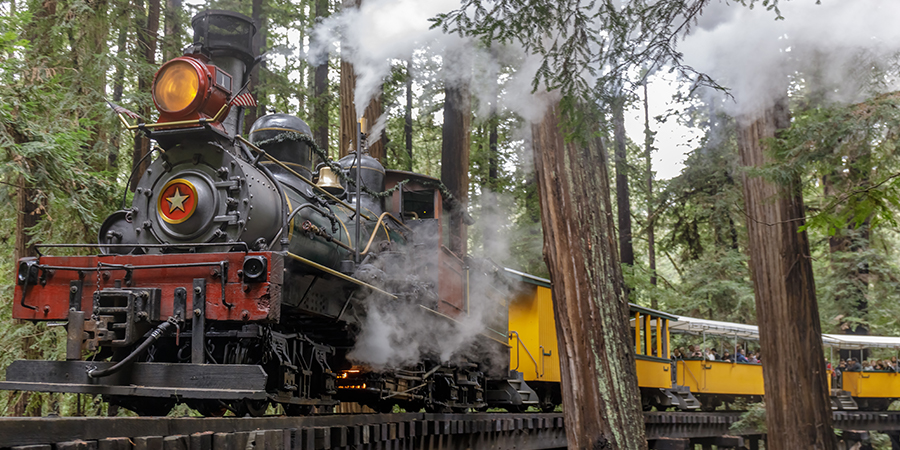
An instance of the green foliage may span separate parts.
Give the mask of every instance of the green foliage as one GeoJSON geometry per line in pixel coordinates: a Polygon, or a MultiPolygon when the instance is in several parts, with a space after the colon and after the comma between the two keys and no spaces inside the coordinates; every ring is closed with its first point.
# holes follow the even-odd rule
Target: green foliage
{"type": "Polygon", "coordinates": [[[785,181],[796,174],[811,182],[823,177],[829,177],[828,182],[835,184],[836,195],[811,201],[809,207],[812,213],[806,227],[824,228],[830,236],[850,224],[856,229],[869,220],[874,228],[882,222],[895,227],[894,213],[900,206],[900,166],[896,157],[898,132],[900,132],[900,94],[892,93],[879,96],[855,105],[823,107],[806,110],[795,116],[791,128],[772,142],[773,152],[777,162],[767,172],[774,180],[785,181]]]}
{"type": "Polygon", "coordinates": [[[760,402],[751,405],[741,416],[740,420],[733,423],[730,427],[731,430],[739,431],[746,430],[754,430],[758,431],[758,434],[765,434],[767,429],[766,426],[766,411],[764,402],[760,402]]]}

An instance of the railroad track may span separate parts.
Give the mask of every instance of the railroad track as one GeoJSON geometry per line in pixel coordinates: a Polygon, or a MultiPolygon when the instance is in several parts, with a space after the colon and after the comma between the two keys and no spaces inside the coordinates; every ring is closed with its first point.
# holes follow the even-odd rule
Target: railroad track
{"type": "MultiPolygon", "coordinates": [[[[542,449],[565,448],[566,442],[562,413],[505,414],[501,413],[446,414],[399,413],[395,414],[342,414],[300,417],[273,416],[257,418],[191,418],[145,417],[141,418],[105,417],[65,418],[54,417],[32,418],[0,418],[0,448],[16,450],[269,450],[346,449],[455,449],[478,448],[509,449],[542,449]]],[[[719,439],[719,445],[739,436],[758,438],[763,435],[759,430],[749,429],[732,430],[732,425],[740,420],[741,412],[648,412],[644,414],[648,440],[683,439],[719,439]]],[[[834,412],[834,427],[842,430],[900,432],[900,411],[884,412],[834,412]]]]}
{"type": "Polygon", "coordinates": [[[447,449],[485,448],[502,449],[544,449],[565,448],[566,440],[561,413],[542,414],[441,414],[401,413],[397,414],[362,414],[297,417],[228,418],[178,418],[156,417],[128,418],[117,417],[65,418],[0,418],[0,448],[19,450],[289,450],[324,449],[447,449]]]}

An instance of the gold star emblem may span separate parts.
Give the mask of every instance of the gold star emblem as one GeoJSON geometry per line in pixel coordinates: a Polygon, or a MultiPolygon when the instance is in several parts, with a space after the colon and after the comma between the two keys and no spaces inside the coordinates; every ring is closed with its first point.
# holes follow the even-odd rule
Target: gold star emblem
{"type": "Polygon", "coordinates": [[[178,209],[185,212],[184,203],[190,196],[181,194],[179,187],[176,187],[176,191],[174,195],[166,198],[166,201],[169,202],[169,212],[170,214],[178,209]]]}

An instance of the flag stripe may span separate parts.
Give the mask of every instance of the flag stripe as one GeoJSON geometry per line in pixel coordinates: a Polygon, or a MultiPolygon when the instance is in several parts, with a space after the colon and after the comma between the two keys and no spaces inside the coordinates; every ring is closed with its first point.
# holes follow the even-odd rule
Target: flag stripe
{"type": "Polygon", "coordinates": [[[245,92],[234,97],[231,102],[232,104],[242,106],[248,107],[252,107],[257,106],[257,102],[250,92],[245,92]]]}
{"type": "Polygon", "coordinates": [[[114,112],[118,114],[123,114],[131,118],[140,120],[141,116],[123,107],[112,102],[107,100],[107,102],[114,112]]]}

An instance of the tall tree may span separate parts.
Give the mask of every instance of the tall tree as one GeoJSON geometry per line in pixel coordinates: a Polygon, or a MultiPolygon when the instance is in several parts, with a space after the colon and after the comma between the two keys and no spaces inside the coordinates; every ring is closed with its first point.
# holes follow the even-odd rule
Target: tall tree
{"type": "MultiPolygon", "coordinates": [[[[317,55],[317,59],[321,62],[313,68],[314,72],[312,110],[313,108],[312,121],[312,126],[313,138],[322,148],[327,150],[329,147],[329,120],[330,98],[328,90],[329,57],[326,49],[323,54],[317,55]]],[[[328,0],[316,0],[315,9],[316,21],[320,22],[330,14],[328,0]]]]}
{"type": "Polygon", "coordinates": [[[412,57],[406,61],[405,97],[406,101],[405,106],[404,127],[405,147],[408,158],[408,170],[413,172],[413,123],[412,116],[413,100],[412,83],[413,79],[412,70],[412,57]]]}
{"type": "Polygon", "coordinates": [[[165,4],[164,23],[164,34],[165,38],[163,42],[163,60],[167,61],[176,57],[180,56],[183,45],[182,37],[183,31],[183,23],[181,15],[183,8],[183,0],[166,0],[165,4]]]}
{"type": "Polygon", "coordinates": [[[533,126],[534,157],[538,180],[544,237],[544,256],[553,281],[554,310],[560,353],[568,356],[560,368],[568,447],[574,449],[646,449],[645,433],[639,401],[634,353],[630,351],[629,309],[615,239],[615,228],[609,192],[608,165],[605,150],[599,137],[567,141],[561,120],[567,119],[558,104],[548,110],[542,122],[533,126]]]}
{"type": "Polygon", "coordinates": [[[442,138],[441,179],[458,202],[450,218],[450,250],[458,255],[462,256],[467,253],[467,233],[464,223],[468,201],[471,109],[469,89],[467,80],[459,80],[455,82],[445,82],[442,138]]]}
{"type": "MultiPolygon", "coordinates": [[[[355,150],[357,127],[359,117],[354,100],[356,81],[356,75],[352,64],[342,56],[340,79],[340,142],[339,155],[342,157],[355,150]]],[[[368,104],[362,115],[368,129],[362,131],[367,133],[374,127],[384,111],[379,91],[368,104]]],[[[369,154],[376,159],[383,160],[385,156],[385,148],[381,133],[384,133],[381,129],[378,136],[368,136],[368,142],[370,143],[369,154]]],[[[363,0],[343,0],[343,9],[359,8],[363,0]]],[[[342,52],[347,50],[342,48],[342,52]]]]}
{"type": "MultiPolygon", "coordinates": [[[[752,275],[755,290],[757,318],[760,329],[760,342],[764,358],[763,371],[766,395],[766,421],[768,432],[767,447],[775,450],[803,448],[836,449],[823,355],[820,324],[807,233],[798,231],[804,223],[805,209],[798,177],[783,183],[775,183],[759,176],[752,176],[745,172],[743,178],[744,203],[746,212],[752,275]]],[[[775,138],[777,131],[790,126],[790,114],[785,97],[773,106],[739,122],[738,143],[742,166],[759,169],[771,162],[763,140],[775,138]]]]}
{"type": "MultiPolygon", "coordinates": [[[[645,139],[645,150],[647,193],[647,224],[646,224],[648,243],[648,261],[650,273],[650,283],[653,287],[657,285],[656,261],[655,236],[654,223],[655,225],[654,210],[653,175],[652,166],[652,153],[653,133],[650,128],[647,81],[646,79],[643,84],[644,131],[645,139]]],[[[653,294],[651,298],[651,308],[655,310],[659,308],[657,295],[653,294]]]]}
{"type": "MultiPolygon", "coordinates": [[[[148,0],[146,10],[143,0],[134,0],[135,13],[135,21],[137,32],[138,51],[144,61],[148,66],[141,70],[138,76],[138,91],[143,93],[150,92],[152,81],[152,73],[148,68],[155,65],[160,15],[160,0],[148,0]]],[[[132,164],[133,170],[139,175],[146,171],[149,166],[150,161],[144,158],[150,151],[150,139],[142,133],[135,134],[132,164]]],[[[144,118],[149,118],[151,114],[151,105],[149,101],[145,101],[141,111],[144,118]]],[[[141,176],[134,176],[132,180],[131,190],[135,189],[141,176]]]]}
{"type": "MultiPolygon", "coordinates": [[[[244,119],[244,134],[248,133],[254,122],[260,117],[266,114],[267,102],[267,98],[263,93],[261,87],[261,74],[266,64],[264,59],[251,68],[248,89],[257,100],[257,107],[252,107],[247,109],[244,119]]],[[[255,55],[262,55],[267,48],[268,28],[268,24],[266,18],[266,4],[264,0],[252,0],[251,7],[251,18],[258,28],[257,33],[253,36],[252,41],[253,51],[255,55]]]]}
{"type": "MultiPolygon", "coordinates": [[[[626,100],[625,95],[621,95],[612,100],[615,152],[616,199],[617,205],[618,231],[621,262],[630,266],[634,266],[634,252],[632,238],[631,203],[628,182],[627,139],[624,122],[624,111],[626,100]]],[[[626,295],[629,290],[626,284],[626,295]]]]}

